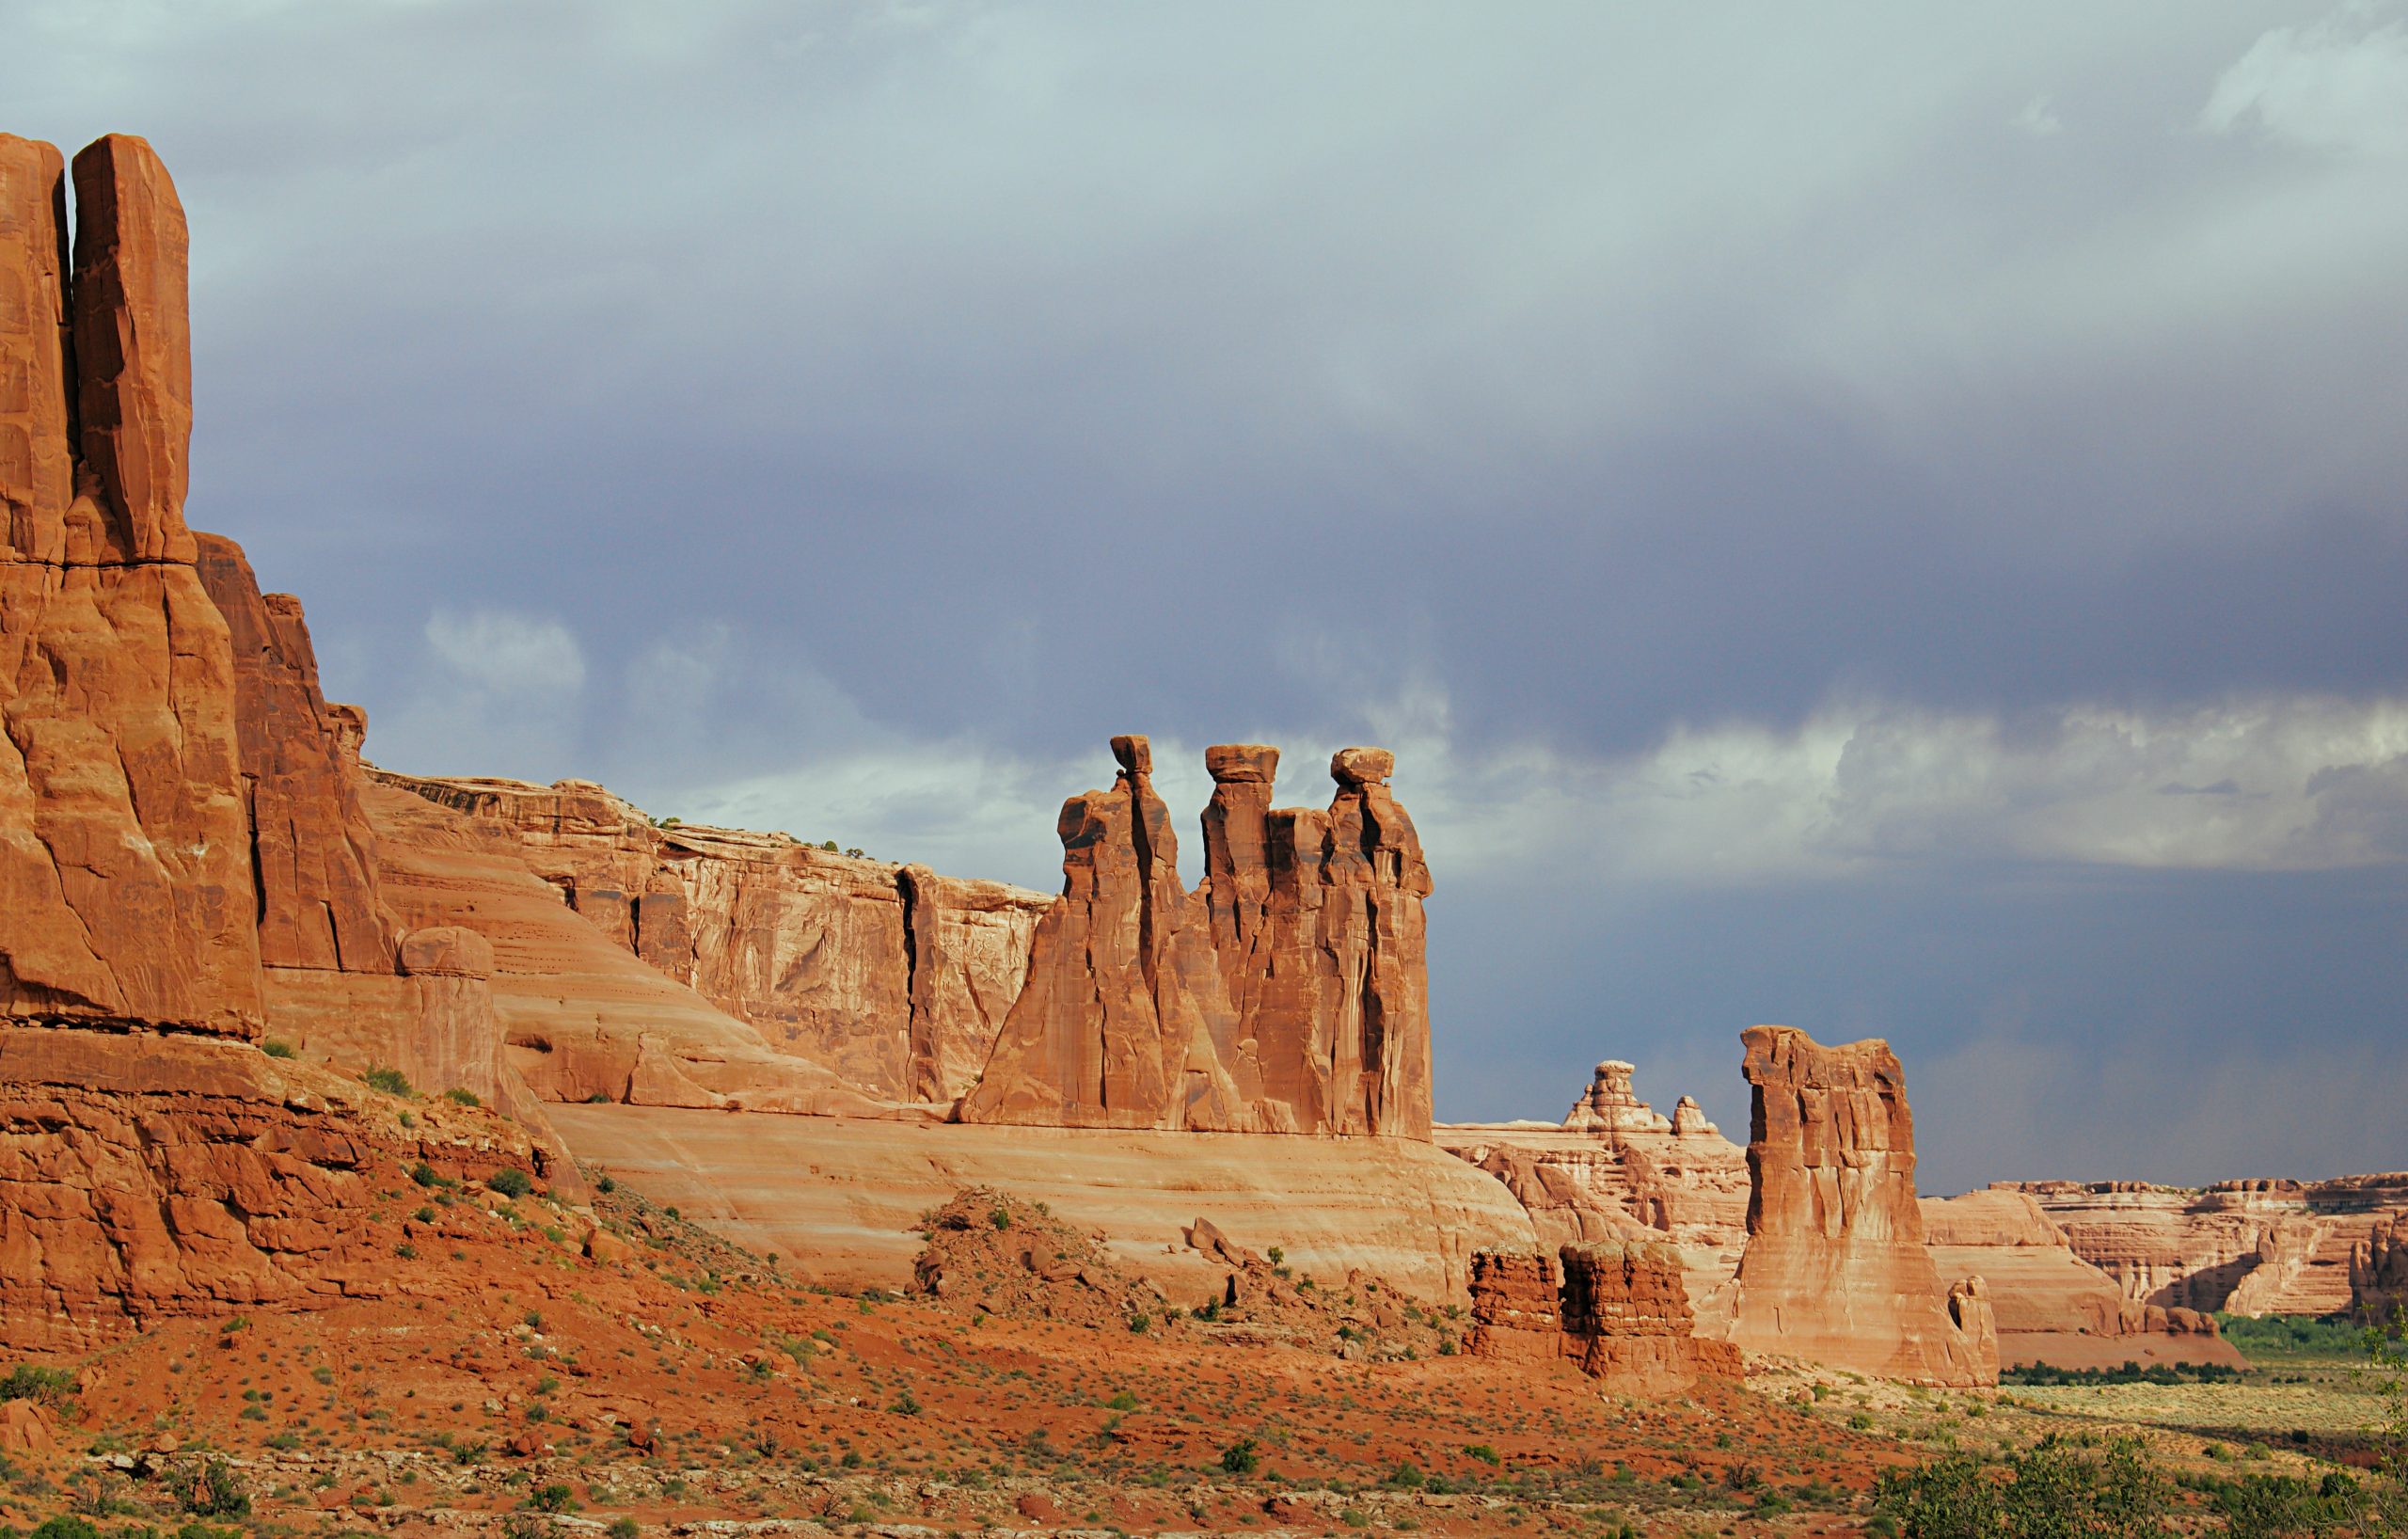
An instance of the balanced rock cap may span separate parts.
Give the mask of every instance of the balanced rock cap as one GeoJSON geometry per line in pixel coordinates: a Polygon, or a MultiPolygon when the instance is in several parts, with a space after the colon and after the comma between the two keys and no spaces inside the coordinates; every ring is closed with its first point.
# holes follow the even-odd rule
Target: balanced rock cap
{"type": "Polygon", "coordinates": [[[1280,754],[1276,747],[1258,744],[1223,744],[1209,746],[1205,751],[1205,766],[1214,783],[1269,784],[1274,783],[1280,754]]]}
{"type": "Polygon", "coordinates": [[[1122,770],[1134,776],[1149,776],[1152,769],[1149,739],[1144,735],[1121,735],[1110,738],[1111,751],[1122,770]]]}
{"type": "Polygon", "coordinates": [[[1350,747],[1339,750],[1333,756],[1329,771],[1339,785],[1353,786],[1386,784],[1394,770],[1394,755],[1391,751],[1374,747],[1350,747]]]}

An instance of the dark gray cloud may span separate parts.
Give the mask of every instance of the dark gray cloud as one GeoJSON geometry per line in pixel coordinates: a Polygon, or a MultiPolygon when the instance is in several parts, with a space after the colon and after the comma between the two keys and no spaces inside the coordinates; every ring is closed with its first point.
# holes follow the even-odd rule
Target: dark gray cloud
{"type": "Polygon", "coordinates": [[[1093,743],[1133,726],[1179,739],[1409,738],[1426,748],[1443,888],[1434,929],[1451,1112],[1538,1112],[1608,1050],[1731,1112],[1732,1032],[1761,1015],[1829,1033],[1886,1029],[1931,1068],[1934,1168],[1961,1182],[2022,1148],[1963,1066],[2017,1055],[2077,1083],[2018,1110],[2028,1146],[2167,1174],[2408,1161],[2398,1126],[2193,1119],[2108,1073],[2115,1034],[2194,1030],[2203,1082],[2267,1063],[2270,1041],[2379,1057],[2408,1001],[2361,898],[2408,850],[2392,702],[2408,695],[2405,200],[2408,26],[2398,5],[1837,6],[1737,15],[1578,6],[1190,8],[955,4],[93,8],[12,0],[10,129],[74,144],[110,128],[148,134],[178,175],[196,230],[196,520],[243,538],[266,581],[306,595],[333,689],[371,707],[372,754],[419,769],[598,776],[663,807],[748,816],[1043,881],[1053,799],[1095,778],[1093,743]],[[1780,769],[1766,790],[1651,821],[1667,741],[1728,725],[1780,769]],[[2100,780],[2089,710],[2190,746],[2100,780]],[[2097,952],[2099,897],[2096,872],[2138,869],[2127,951],[2097,952]],[[2208,893],[2282,943],[2197,952],[2208,893]],[[1814,755],[1846,741],[1883,768],[1877,817],[1814,755]],[[2212,751],[2256,711],[2290,722],[2260,763],[2212,751]],[[2125,797],[2232,780],[2245,796],[2125,797]]]}

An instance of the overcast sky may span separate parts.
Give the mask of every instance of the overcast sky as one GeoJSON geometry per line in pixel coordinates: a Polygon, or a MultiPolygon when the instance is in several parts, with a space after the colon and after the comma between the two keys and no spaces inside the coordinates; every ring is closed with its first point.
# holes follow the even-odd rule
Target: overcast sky
{"type": "Polygon", "coordinates": [[[191,520],[243,540],[265,583],[306,598],[330,693],[369,707],[371,756],[407,770],[600,778],[657,813],[768,827],[1053,888],[1058,800],[1109,776],[1108,734],[1150,732],[1185,829],[1204,798],[1203,744],[1285,743],[1284,800],[1325,802],[1330,748],[1383,741],[1432,852],[1432,985],[1442,1118],[1560,1117],[1599,1056],[1627,1056],[1659,1107],[1688,1091],[1744,1140],[1737,1031],[1759,1021],[1892,1040],[1907,1062],[1930,1191],[2020,1176],[2215,1178],[2408,1167],[2408,10],[2395,4],[1725,6],[273,3],[0,1],[0,128],[75,146],[106,130],[147,135],[176,175],[193,223],[198,404],[191,520]]]}

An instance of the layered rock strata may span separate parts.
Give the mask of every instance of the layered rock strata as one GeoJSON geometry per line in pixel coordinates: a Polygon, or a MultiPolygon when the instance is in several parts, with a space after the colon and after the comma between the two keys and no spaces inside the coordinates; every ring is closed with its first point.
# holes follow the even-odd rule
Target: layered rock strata
{"type": "Polygon", "coordinates": [[[1744,1071],[1752,1090],[1748,1240],[1732,1290],[1733,1340],[1749,1350],[1799,1357],[1855,1371],[1925,1383],[1962,1386],[1996,1383],[1998,1359],[1951,1316],[1948,1293],[1925,1247],[1915,1193],[1912,1119],[1897,1058],[1879,1039],[1826,1048],[1792,1027],[1758,1026],[1744,1032],[1744,1071]]]}
{"type": "Polygon", "coordinates": [[[2110,1276],[2075,1256],[2064,1233],[2028,1194],[1994,1189],[1951,1198],[1920,1198],[1927,1248],[1941,1277],[1979,1276],[1986,1282],[2003,1367],[2037,1363],[2067,1367],[2114,1366],[2124,1361],[2242,1363],[2240,1354],[2218,1338],[2213,1320],[2187,1309],[2171,1310],[2126,1297],[2110,1276]]]}
{"type": "Polygon", "coordinates": [[[1439,1146],[1498,1179],[1529,1213],[1544,1245],[1553,1247],[1584,1242],[1660,1241],[1678,1247],[1691,1298],[1709,1302],[1735,1273],[1745,1243],[1749,1182],[1745,1153],[1706,1119],[1692,1099],[1685,1096],[1670,1119],[1636,1097],[1630,1064],[1610,1058],[1597,1065],[1591,1084],[1560,1124],[1529,1121],[1488,1124],[1440,1124],[1433,1134],[1439,1146]]]}
{"type": "Polygon", "coordinates": [[[376,778],[509,836],[525,864],[609,940],[752,1029],[770,1051],[831,1071],[873,1101],[949,1104],[975,1081],[1026,972],[1029,942],[1048,897],[1009,884],[943,877],[927,868],[837,855],[778,834],[688,825],[658,826],[633,805],[593,782],[567,780],[547,786],[508,780],[405,776],[377,770],[376,778]]]}
{"type": "Polygon", "coordinates": [[[1568,1244],[1554,1257],[1544,1253],[1485,1252],[1474,1256],[1470,1281],[1473,1356],[1530,1364],[1567,1358],[1615,1393],[1659,1395],[1681,1392],[1706,1375],[1735,1379],[1743,1372],[1739,1350],[1726,1342],[1698,1339],[1676,1250],[1661,1243],[1568,1244]]]}
{"type": "Polygon", "coordinates": [[[2122,1181],[2001,1182],[1993,1187],[2029,1195],[2064,1230],[2074,1253],[2112,1277],[2129,1299],[2161,1308],[2257,1314],[2333,1314],[2353,1308],[2352,1255],[2379,1224],[2408,1217],[2408,1172],[2386,1172],[2311,1182],[2258,1179],[2229,1181],[2196,1189],[2122,1181]]]}
{"type": "Polygon", "coordinates": [[[1027,982],[1006,1019],[980,1080],[960,1103],[964,1122],[1429,1137],[1431,1084],[1422,901],[1432,885],[1413,826],[1386,785],[1393,758],[1381,749],[1344,749],[1331,762],[1338,791],[1327,812],[1268,806],[1276,752],[1258,745],[1216,745],[1206,755],[1216,787],[1204,817],[1206,881],[1192,894],[1182,887],[1168,812],[1152,788],[1150,745],[1141,736],[1112,739],[1120,772],[1112,787],[1069,798],[1057,823],[1064,849],[1065,889],[1040,920],[1032,944],[1027,982]]]}

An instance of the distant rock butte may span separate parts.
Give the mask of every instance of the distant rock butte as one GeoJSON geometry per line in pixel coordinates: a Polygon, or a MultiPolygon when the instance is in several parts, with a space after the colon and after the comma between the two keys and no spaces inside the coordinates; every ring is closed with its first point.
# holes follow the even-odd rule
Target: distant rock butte
{"type": "Polygon", "coordinates": [[[2353,1245],[2351,1267],[2353,1309],[2359,1319],[2370,1324],[2388,1324],[2398,1311],[2408,1310],[2408,1216],[2381,1219],[2371,1227],[2366,1238],[2353,1245]]]}
{"type": "Polygon", "coordinates": [[[1144,737],[1117,737],[1111,745],[1121,770],[1113,787],[1070,797],[1057,823],[1064,849],[1065,890],[1038,921],[1025,986],[1006,1020],[983,1074],[959,1107],[963,1122],[1429,1137],[1431,1087],[1422,905],[1431,881],[1412,823],[1386,785],[1393,757],[1381,749],[1344,749],[1331,762],[1338,791],[1327,812],[1268,806],[1277,753],[1259,745],[1219,745],[1206,753],[1216,788],[1204,816],[1205,880],[1193,894],[1182,889],[1169,813],[1152,788],[1150,746],[1144,737]]]}
{"type": "Polygon", "coordinates": [[[755,1031],[766,1052],[831,1072],[868,1100],[949,1106],[975,1081],[1026,972],[1030,938],[1050,898],[1026,889],[835,854],[778,834],[680,824],[662,827],[596,783],[568,779],[545,786],[512,780],[408,776],[376,770],[374,777],[514,839],[519,859],[610,941],[755,1031]]]}
{"type": "Polygon", "coordinates": [[[2129,1181],[1996,1182],[1992,1189],[2028,1194],[2066,1231],[2073,1252],[2112,1277],[2127,1299],[2161,1308],[2254,1314],[2326,1314],[2351,1309],[2360,1302],[2353,1281],[2353,1258],[2379,1224],[2408,1219],[2408,1172],[2385,1172],[2311,1182],[2260,1179],[2228,1181],[2194,1190],[2129,1181]]]}
{"type": "MultiPolygon", "coordinates": [[[[1850,1370],[1920,1382],[1960,1386],[1996,1383],[1996,1348],[1984,1354],[1981,1318],[1952,1310],[1952,1295],[1926,1251],[1915,1191],[1913,1129],[1898,1059],[1879,1039],[1826,1048],[1792,1027],[1756,1026],[1743,1033],[1745,1072],[1752,1090],[1748,1240],[1732,1290],[1732,1339],[1748,1350],[1799,1357],[1850,1370]]],[[[1977,1303],[1979,1289],[1956,1295],[1977,1303]]]]}

